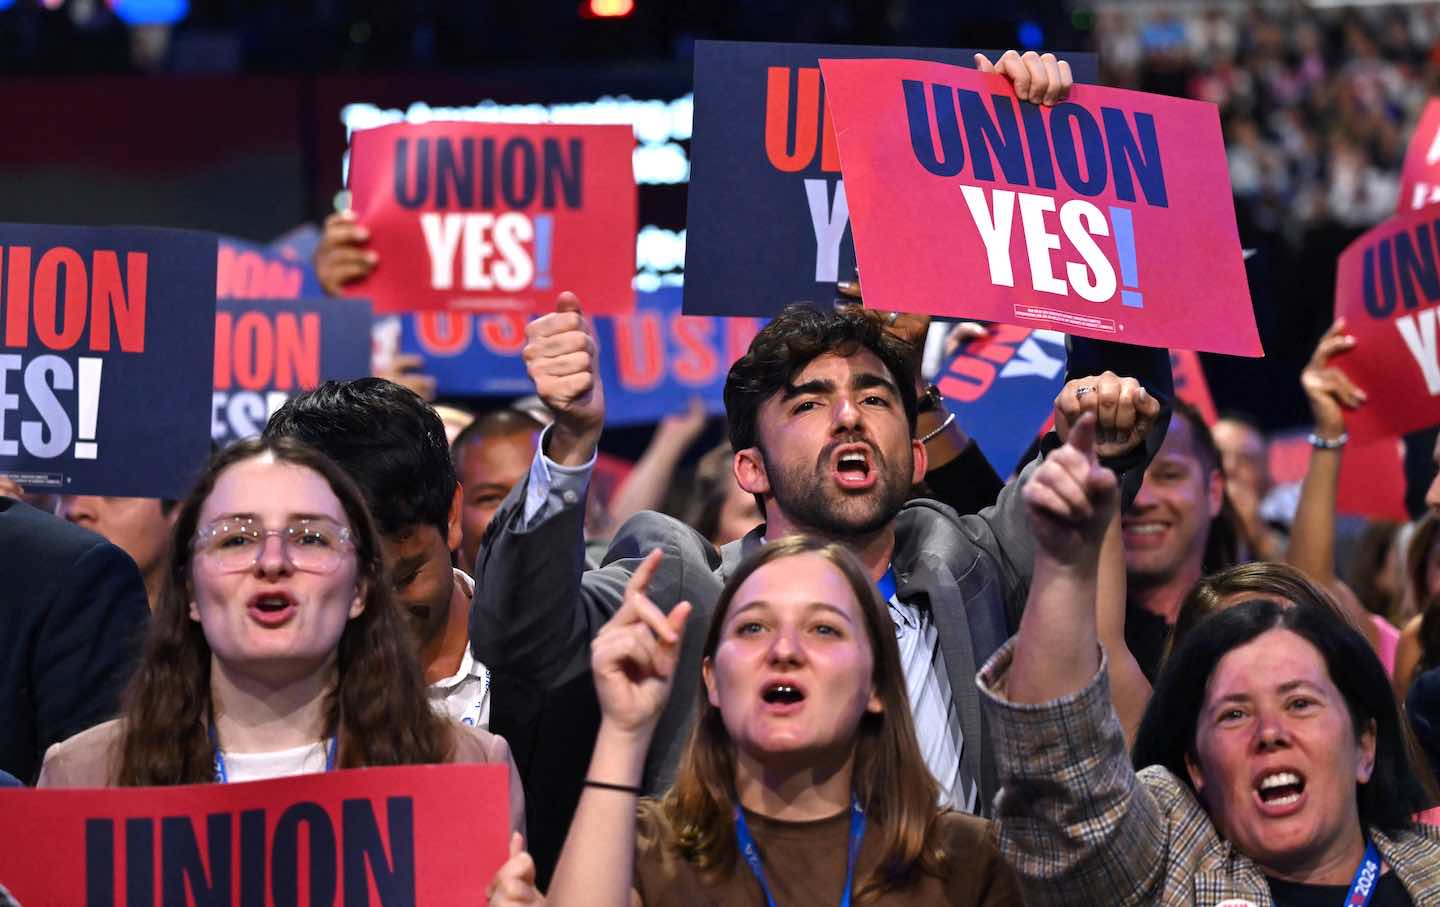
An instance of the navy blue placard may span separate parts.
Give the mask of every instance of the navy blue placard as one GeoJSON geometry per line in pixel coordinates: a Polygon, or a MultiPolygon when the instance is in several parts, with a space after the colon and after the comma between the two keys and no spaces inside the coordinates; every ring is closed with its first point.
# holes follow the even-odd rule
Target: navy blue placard
{"type": "Polygon", "coordinates": [[[1009,325],[992,325],[988,337],[965,342],[944,364],[935,381],[945,398],[945,406],[974,440],[1002,479],[1014,473],[1019,460],[1044,427],[1053,410],[1053,401],[1065,384],[1066,362],[1065,336],[1057,332],[1009,325]]]}
{"type": "MultiPolygon", "coordinates": [[[[711,413],[723,413],[723,385],[730,366],[745,350],[764,322],[757,318],[682,317],[680,288],[665,287],[655,291],[637,291],[635,312],[621,316],[598,316],[593,319],[600,355],[600,368],[607,404],[607,425],[645,424],[685,410],[691,398],[702,399],[711,413]]],[[[427,313],[403,316],[393,329],[400,331],[399,350],[424,356],[422,371],[435,377],[440,394],[518,396],[535,392],[520,355],[527,316],[427,313]]]]}
{"type": "MultiPolygon", "coordinates": [[[[837,154],[825,135],[829,130],[817,64],[820,58],[897,58],[927,60],[973,67],[975,50],[833,45],[698,41],[695,49],[693,133],[687,211],[684,310],[687,314],[769,316],[796,301],[830,304],[835,297],[835,281],[856,278],[855,256],[837,154]]],[[[1064,52],[1077,82],[1095,82],[1098,71],[1096,55],[1064,52]]]]}
{"type": "Polygon", "coordinates": [[[731,364],[744,353],[764,322],[755,318],[686,317],[681,314],[681,288],[666,287],[652,293],[636,293],[636,308],[632,314],[594,319],[607,407],[606,425],[646,424],[684,411],[693,397],[702,400],[710,414],[723,414],[723,387],[731,364]]]}
{"type": "Polygon", "coordinates": [[[99,228],[0,224],[0,249],[3,253],[3,290],[0,294],[0,470],[28,491],[180,498],[209,453],[207,417],[214,324],[217,246],[213,234],[148,228],[99,228]]]}
{"type": "Polygon", "coordinates": [[[282,240],[267,246],[230,236],[220,236],[218,250],[216,295],[218,299],[270,299],[319,298],[325,295],[313,268],[313,243],[306,249],[282,240]]]}
{"type": "Polygon", "coordinates": [[[377,349],[420,355],[425,362],[419,371],[435,378],[437,392],[443,395],[521,396],[533,393],[534,389],[520,355],[525,340],[524,327],[530,316],[519,313],[476,314],[470,313],[427,312],[384,316],[376,322],[377,349]]]}
{"type": "Polygon", "coordinates": [[[368,301],[348,299],[303,298],[299,299],[222,299],[217,302],[210,437],[221,446],[260,433],[270,415],[292,396],[315,387],[326,379],[348,380],[370,374],[372,307],[368,301]]]}

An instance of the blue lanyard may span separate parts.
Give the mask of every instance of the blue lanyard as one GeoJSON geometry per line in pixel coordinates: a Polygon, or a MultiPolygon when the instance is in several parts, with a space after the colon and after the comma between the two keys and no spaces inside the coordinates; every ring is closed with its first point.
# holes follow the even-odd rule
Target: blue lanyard
{"type": "Polygon", "coordinates": [[[896,579],[892,567],[888,567],[886,572],[877,582],[877,587],[880,593],[883,602],[887,604],[896,597],[897,589],[896,579]]]}
{"type": "MultiPolygon", "coordinates": [[[[734,813],[736,837],[741,853],[760,885],[765,896],[768,907],[777,907],[769,888],[758,849],[748,827],[741,808],[737,805],[734,813]]],[[[866,824],[866,818],[857,801],[852,798],[846,876],[844,890],[839,907],[849,907],[855,866],[866,824]]]]}
{"type": "Polygon", "coordinates": [[[1354,876],[1343,907],[1368,907],[1372,898],[1380,877],[1381,860],[1373,841],[1367,840],[1366,852],[1354,876]]]}
{"type": "MultiPolygon", "coordinates": [[[[228,775],[223,754],[220,748],[216,729],[212,720],[207,728],[214,758],[214,775],[216,783],[228,783],[228,775]]],[[[334,770],[336,760],[338,740],[338,735],[330,738],[326,751],[326,764],[325,769],[327,773],[334,770]]]]}

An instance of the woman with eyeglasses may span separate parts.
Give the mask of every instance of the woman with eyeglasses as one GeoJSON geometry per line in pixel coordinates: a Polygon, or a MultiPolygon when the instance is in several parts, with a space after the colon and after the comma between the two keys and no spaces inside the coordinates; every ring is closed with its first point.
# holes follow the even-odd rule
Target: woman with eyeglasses
{"type": "Polygon", "coordinates": [[[521,827],[524,805],[507,744],[498,736],[450,721],[431,710],[406,624],[384,581],[378,535],[360,493],[348,476],[317,451],[289,439],[243,441],[216,455],[180,509],[171,540],[172,566],[119,719],[91,728],[49,749],[38,785],[57,787],[135,786],[249,781],[354,767],[451,762],[511,763],[511,826],[521,827]]]}

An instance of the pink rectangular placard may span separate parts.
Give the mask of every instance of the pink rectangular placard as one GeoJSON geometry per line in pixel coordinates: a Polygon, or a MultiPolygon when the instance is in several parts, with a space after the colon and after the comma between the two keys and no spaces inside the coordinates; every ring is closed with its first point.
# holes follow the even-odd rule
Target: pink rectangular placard
{"type": "Polygon", "coordinates": [[[1396,215],[1352,242],[1339,256],[1335,295],[1335,316],[1346,318],[1346,331],[1357,339],[1354,347],[1335,357],[1333,363],[1369,396],[1367,402],[1346,416],[1346,427],[1354,442],[1388,438],[1440,423],[1440,345],[1437,341],[1437,307],[1440,303],[1440,274],[1437,270],[1437,242],[1440,232],[1433,220],[1434,210],[1396,215]]]}
{"type": "Polygon", "coordinates": [[[826,60],[820,63],[831,106],[867,306],[879,309],[980,318],[1123,342],[1251,356],[1263,355],[1250,301],[1216,107],[1211,104],[1094,86],[1075,86],[1068,100],[1049,109],[1017,101],[1008,79],[923,60],[826,60]]]}
{"type": "Polygon", "coordinates": [[[24,905],[84,905],[223,904],[250,907],[277,904],[484,904],[486,887],[509,853],[508,771],[497,765],[437,765],[346,770],[256,782],[144,788],[0,790],[0,830],[7,844],[0,851],[0,882],[24,905]]]}
{"type": "Polygon", "coordinates": [[[404,311],[526,312],[549,307],[560,290],[575,291],[589,314],[618,314],[633,309],[637,202],[632,160],[635,139],[629,125],[498,124],[438,122],[425,124],[396,124],[356,132],[352,143],[349,181],[354,212],[371,234],[369,246],[380,258],[371,276],[346,288],[347,294],[372,299],[377,314],[404,311]]]}
{"type": "Polygon", "coordinates": [[[1397,205],[1397,213],[1406,213],[1440,203],[1440,99],[1431,99],[1426,105],[1409,143],[1403,165],[1401,185],[1397,205]]]}

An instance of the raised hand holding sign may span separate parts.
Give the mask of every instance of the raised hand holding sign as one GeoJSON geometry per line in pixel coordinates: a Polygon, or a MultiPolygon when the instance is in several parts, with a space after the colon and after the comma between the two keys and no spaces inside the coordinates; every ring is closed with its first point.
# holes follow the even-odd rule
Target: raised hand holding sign
{"type": "Polygon", "coordinates": [[[1322,439],[1333,441],[1345,433],[1346,418],[1345,411],[1356,409],[1366,401],[1368,395],[1354,384],[1346,374],[1331,364],[1332,359],[1356,346],[1356,338],[1346,333],[1346,320],[1339,317],[1322,337],[1311,358],[1301,373],[1301,383],[1315,420],[1315,434],[1322,439]]]}

